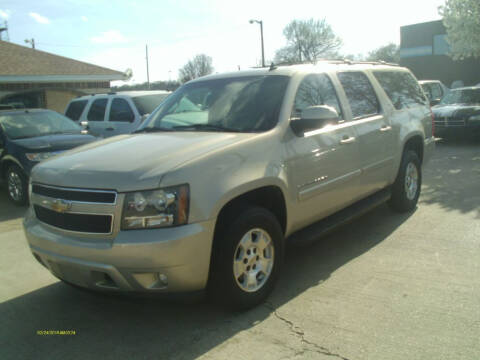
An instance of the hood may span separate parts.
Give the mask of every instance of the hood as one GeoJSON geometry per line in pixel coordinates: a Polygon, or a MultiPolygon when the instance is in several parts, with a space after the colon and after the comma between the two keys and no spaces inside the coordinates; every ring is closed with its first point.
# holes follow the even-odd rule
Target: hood
{"type": "Polygon", "coordinates": [[[438,105],[432,108],[434,115],[440,117],[457,118],[461,118],[463,119],[470,116],[474,114],[480,113],[480,105],[469,105],[455,104],[453,105],[438,105]]]}
{"type": "Polygon", "coordinates": [[[59,134],[57,135],[52,135],[42,136],[31,138],[20,139],[16,140],[12,140],[15,144],[29,150],[39,150],[43,152],[51,151],[55,151],[68,150],[78,146],[93,142],[96,138],[90,135],[72,134],[59,134]]]}
{"type": "Polygon", "coordinates": [[[216,149],[230,145],[250,138],[257,134],[192,132],[171,132],[165,133],[127,135],[117,136],[93,143],[74,149],[54,158],[45,161],[34,167],[32,174],[32,181],[57,186],[116,190],[120,192],[158,188],[162,175],[186,162],[216,149]]]}

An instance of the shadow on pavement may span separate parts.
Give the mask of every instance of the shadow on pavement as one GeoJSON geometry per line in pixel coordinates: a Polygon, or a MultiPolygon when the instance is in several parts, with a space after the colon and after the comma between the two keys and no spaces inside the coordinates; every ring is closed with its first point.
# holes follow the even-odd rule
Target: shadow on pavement
{"type": "Polygon", "coordinates": [[[6,184],[0,184],[0,222],[10,220],[16,219],[24,216],[25,212],[26,212],[27,208],[26,206],[16,206],[8,199],[7,195],[6,184]]]}
{"type": "Polygon", "coordinates": [[[477,211],[477,216],[480,218],[480,141],[473,139],[449,138],[437,141],[435,155],[424,170],[423,188],[420,203],[433,204],[438,204],[443,208],[449,210],[455,210],[465,213],[473,211],[477,211]]]}
{"type": "MultiPolygon", "coordinates": [[[[56,283],[0,304],[0,318],[2,322],[0,333],[0,354],[2,359],[22,358],[49,359],[65,358],[82,359],[96,358],[109,359],[167,358],[184,359],[195,359],[242,331],[251,328],[271,315],[272,310],[290,301],[313,286],[320,286],[335,271],[357,257],[367,252],[385,239],[412,214],[400,215],[391,212],[383,205],[368,214],[341,228],[310,246],[299,248],[289,248],[284,270],[276,289],[269,299],[267,304],[243,313],[229,313],[205,302],[192,305],[180,304],[158,299],[136,299],[113,296],[108,296],[77,290],[61,283],[56,283]],[[76,330],[76,336],[36,336],[37,330],[76,330]]],[[[39,265],[38,271],[46,271],[39,265]]]]}

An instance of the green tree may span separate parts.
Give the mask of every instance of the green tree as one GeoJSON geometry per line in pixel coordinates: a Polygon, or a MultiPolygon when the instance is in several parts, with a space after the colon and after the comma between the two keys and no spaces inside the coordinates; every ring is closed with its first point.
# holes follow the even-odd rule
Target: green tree
{"type": "Polygon", "coordinates": [[[179,71],[179,82],[184,83],[193,79],[213,73],[214,69],[212,65],[212,58],[204,54],[199,54],[192,59],[187,62],[179,71]]]}
{"type": "Polygon", "coordinates": [[[447,40],[450,45],[450,56],[454,59],[462,59],[470,57],[480,58],[480,0],[447,0],[444,6],[439,7],[439,13],[443,18],[443,22],[447,30],[447,40]]]}
{"type": "Polygon", "coordinates": [[[342,40],[335,34],[330,26],[325,19],[319,20],[309,19],[311,20],[294,20],[285,27],[283,33],[287,41],[287,45],[276,51],[275,62],[280,63],[292,63],[313,62],[322,58],[328,58],[337,57],[338,51],[342,45],[342,40]]]}
{"type": "Polygon", "coordinates": [[[399,46],[393,43],[388,44],[380,47],[374,50],[369,52],[366,61],[383,61],[391,63],[399,63],[400,59],[400,55],[399,46]]]}

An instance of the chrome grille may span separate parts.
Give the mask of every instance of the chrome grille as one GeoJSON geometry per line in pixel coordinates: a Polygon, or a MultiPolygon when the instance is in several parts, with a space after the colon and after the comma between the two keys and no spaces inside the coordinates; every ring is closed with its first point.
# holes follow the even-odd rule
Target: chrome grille
{"type": "Polygon", "coordinates": [[[438,127],[464,127],[466,123],[464,119],[459,119],[443,117],[435,117],[435,126],[438,127]]]}

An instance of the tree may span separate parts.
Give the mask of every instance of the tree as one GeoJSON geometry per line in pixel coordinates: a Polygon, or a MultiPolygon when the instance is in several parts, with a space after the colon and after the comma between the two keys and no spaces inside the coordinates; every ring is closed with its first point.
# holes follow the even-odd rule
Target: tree
{"type": "Polygon", "coordinates": [[[393,43],[388,44],[380,47],[374,50],[369,52],[366,61],[383,61],[393,63],[400,63],[400,55],[399,46],[393,43]]]}
{"type": "Polygon", "coordinates": [[[439,7],[439,13],[443,18],[443,22],[447,30],[447,40],[450,45],[450,56],[454,59],[462,59],[470,57],[480,58],[480,0],[447,0],[444,6],[439,7]]]}
{"type": "Polygon", "coordinates": [[[199,54],[192,59],[187,62],[179,71],[179,82],[184,83],[193,79],[213,73],[214,69],[212,65],[212,58],[204,54],[199,54]]]}
{"type": "Polygon", "coordinates": [[[314,62],[322,58],[333,57],[337,56],[337,52],[342,45],[342,40],[335,35],[330,25],[324,20],[317,20],[311,19],[309,20],[294,20],[285,27],[283,33],[287,41],[287,45],[276,51],[275,60],[278,63],[291,63],[314,62]]]}

